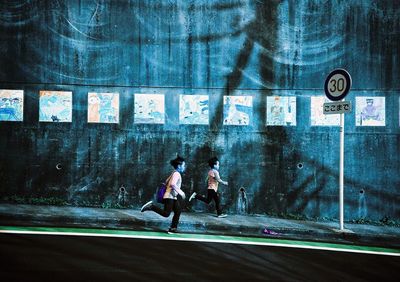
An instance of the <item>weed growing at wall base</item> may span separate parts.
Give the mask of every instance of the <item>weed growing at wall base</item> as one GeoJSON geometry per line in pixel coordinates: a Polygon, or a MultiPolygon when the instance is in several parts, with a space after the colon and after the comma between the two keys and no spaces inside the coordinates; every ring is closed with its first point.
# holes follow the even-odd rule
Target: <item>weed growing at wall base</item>
{"type": "Polygon", "coordinates": [[[2,201],[11,203],[20,204],[42,205],[49,205],[64,206],[69,204],[63,199],[54,197],[22,197],[17,195],[13,195],[11,196],[6,196],[2,198],[2,201]]]}
{"type": "MultiPolygon", "coordinates": [[[[365,224],[369,225],[386,226],[400,227],[400,222],[397,221],[388,217],[389,216],[384,216],[383,218],[378,221],[369,219],[367,218],[360,218],[347,221],[348,223],[355,224],[365,224]]],[[[319,221],[336,221],[338,220],[334,218],[324,217],[308,217],[300,214],[284,213],[267,213],[268,216],[284,219],[297,220],[319,221]]]]}
{"type": "Polygon", "coordinates": [[[386,216],[383,217],[383,218],[378,221],[371,220],[366,218],[362,218],[351,220],[350,223],[361,224],[365,224],[383,226],[389,226],[400,227],[400,222],[398,222],[386,216]]]}
{"type": "Polygon", "coordinates": [[[300,214],[284,213],[266,213],[268,216],[280,218],[286,219],[301,220],[312,220],[312,219],[300,214]]]}
{"type": "Polygon", "coordinates": [[[119,203],[108,202],[104,202],[103,204],[102,202],[101,208],[106,209],[121,209],[134,208],[134,206],[130,205],[122,205],[119,203]]]}

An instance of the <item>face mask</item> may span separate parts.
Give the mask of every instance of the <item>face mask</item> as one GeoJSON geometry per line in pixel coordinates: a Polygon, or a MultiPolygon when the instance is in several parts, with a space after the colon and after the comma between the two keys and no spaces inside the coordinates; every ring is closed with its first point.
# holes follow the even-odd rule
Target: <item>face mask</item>
{"type": "Polygon", "coordinates": [[[181,164],[183,165],[179,165],[177,169],[178,172],[183,173],[185,170],[185,164],[181,164]]]}

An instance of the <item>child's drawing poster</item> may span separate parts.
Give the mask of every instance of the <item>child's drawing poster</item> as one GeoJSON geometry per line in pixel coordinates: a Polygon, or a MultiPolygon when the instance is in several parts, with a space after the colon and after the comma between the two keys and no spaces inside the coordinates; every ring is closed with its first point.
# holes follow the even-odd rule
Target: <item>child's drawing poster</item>
{"type": "Polygon", "coordinates": [[[0,121],[23,121],[23,104],[24,99],[23,95],[23,90],[0,90],[0,121]]]}
{"type": "Polygon", "coordinates": [[[179,114],[179,118],[180,124],[209,124],[209,97],[206,95],[180,95],[179,114]]]}
{"type": "Polygon", "coordinates": [[[385,97],[356,97],[356,126],[385,126],[385,97]]]}
{"type": "Polygon", "coordinates": [[[312,96],[311,99],[311,126],[340,126],[340,114],[333,114],[325,115],[323,112],[323,104],[328,102],[332,102],[329,99],[324,96],[312,96]]]}
{"type": "Polygon", "coordinates": [[[224,116],[223,125],[243,125],[245,126],[250,124],[252,120],[252,112],[253,108],[252,103],[252,96],[224,96],[224,111],[223,109],[224,116]]]}
{"type": "Polygon", "coordinates": [[[164,95],[160,94],[135,94],[134,117],[134,123],[155,124],[164,124],[165,120],[165,112],[164,95]]]}
{"type": "Polygon", "coordinates": [[[119,123],[119,93],[102,93],[88,92],[88,123],[119,123]]]}
{"type": "Polygon", "coordinates": [[[267,120],[266,124],[269,126],[296,126],[296,97],[282,96],[267,96],[267,110],[266,117],[267,115],[267,120]]]}
{"type": "Polygon", "coordinates": [[[72,122],[72,92],[64,91],[40,91],[39,96],[39,122],[72,122]]]}

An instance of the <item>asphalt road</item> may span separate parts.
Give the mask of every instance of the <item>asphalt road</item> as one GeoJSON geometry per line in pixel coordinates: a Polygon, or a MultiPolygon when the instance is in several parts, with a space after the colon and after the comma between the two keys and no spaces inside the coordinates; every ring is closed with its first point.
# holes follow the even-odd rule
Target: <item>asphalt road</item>
{"type": "Polygon", "coordinates": [[[319,250],[238,244],[143,239],[55,235],[7,234],[0,234],[1,281],[170,281],[364,281],[398,281],[400,261],[400,256],[390,256],[319,250]]]}

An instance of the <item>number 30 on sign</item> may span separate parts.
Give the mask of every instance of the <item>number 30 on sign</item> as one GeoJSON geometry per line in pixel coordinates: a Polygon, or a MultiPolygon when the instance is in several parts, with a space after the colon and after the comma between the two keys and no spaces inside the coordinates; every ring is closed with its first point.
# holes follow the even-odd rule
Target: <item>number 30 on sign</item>
{"type": "Polygon", "coordinates": [[[332,101],[338,101],[343,99],[348,93],[350,89],[352,81],[350,75],[346,70],[342,69],[337,69],[333,71],[327,76],[327,77],[325,81],[324,90],[327,97],[332,101]]]}

